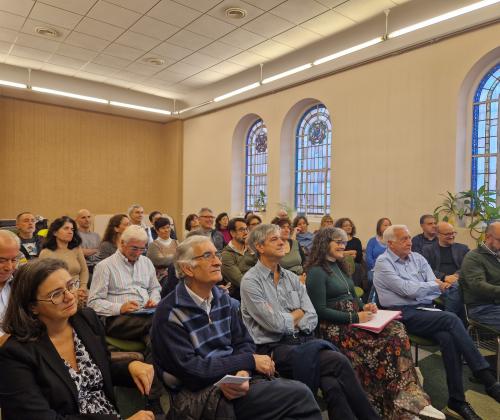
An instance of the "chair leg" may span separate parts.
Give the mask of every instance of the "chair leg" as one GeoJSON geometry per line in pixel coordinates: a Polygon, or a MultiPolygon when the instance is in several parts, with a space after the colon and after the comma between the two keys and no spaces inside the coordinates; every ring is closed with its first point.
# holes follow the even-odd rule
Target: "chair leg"
{"type": "Polygon", "coordinates": [[[419,362],[418,353],[418,343],[415,343],[415,367],[418,367],[418,360],[419,362]]]}

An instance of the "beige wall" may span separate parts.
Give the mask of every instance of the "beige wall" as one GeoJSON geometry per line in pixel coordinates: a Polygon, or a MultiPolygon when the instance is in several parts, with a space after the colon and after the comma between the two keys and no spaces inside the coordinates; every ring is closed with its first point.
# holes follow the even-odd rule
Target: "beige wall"
{"type": "Polygon", "coordinates": [[[179,177],[181,162],[182,125],[178,122],[163,124],[5,98],[0,98],[0,167],[2,182],[2,192],[0,202],[0,218],[13,218],[19,211],[28,210],[52,219],[65,214],[74,215],[79,208],[87,207],[95,214],[125,212],[129,205],[136,202],[142,204],[147,212],[156,209],[177,215],[181,204],[179,177]]]}
{"type": "MultiPolygon", "coordinates": [[[[233,151],[233,132],[244,115],[254,113],[262,117],[268,128],[269,154],[268,193],[270,206],[267,213],[276,211],[277,203],[285,198],[292,202],[291,189],[284,186],[293,184],[293,172],[288,169],[292,160],[293,146],[280,144],[280,138],[287,123],[296,122],[296,117],[287,115],[294,105],[306,98],[313,98],[324,103],[329,108],[333,125],[332,189],[332,213],[334,217],[351,216],[357,226],[359,235],[364,243],[373,234],[378,217],[387,216],[395,223],[407,223],[415,233],[419,215],[433,210],[440,200],[439,194],[447,190],[454,191],[456,184],[456,152],[458,101],[462,84],[472,66],[483,56],[498,46],[500,28],[498,24],[409,52],[264,97],[185,121],[184,128],[183,215],[204,205],[212,206],[216,212],[231,209],[234,192],[231,183],[231,159],[233,151]]],[[[288,135],[282,141],[294,141],[288,135]]]]}

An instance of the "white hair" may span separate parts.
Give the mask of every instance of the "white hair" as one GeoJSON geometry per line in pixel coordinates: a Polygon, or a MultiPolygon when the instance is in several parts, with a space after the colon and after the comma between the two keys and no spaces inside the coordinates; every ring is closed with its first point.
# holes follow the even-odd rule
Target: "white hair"
{"type": "Polygon", "coordinates": [[[124,242],[122,243],[127,243],[133,240],[141,241],[146,242],[148,241],[148,236],[146,232],[143,227],[136,225],[129,225],[123,232],[120,239],[124,242]]]}
{"type": "Polygon", "coordinates": [[[174,264],[177,277],[181,279],[185,277],[185,274],[181,267],[184,265],[190,265],[192,268],[195,264],[195,261],[193,261],[194,253],[193,248],[198,245],[207,242],[211,242],[210,238],[205,236],[199,235],[195,235],[189,237],[182,242],[178,245],[174,259],[174,264]]]}
{"type": "Polygon", "coordinates": [[[251,231],[249,236],[247,240],[249,248],[258,256],[260,256],[256,246],[264,244],[267,237],[275,233],[279,235],[281,230],[278,225],[270,224],[260,224],[251,231]]]}
{"type": "Polygon", "coordinates": [[[16,244],[19,249],[21,245],[20,240],[20,239],[17,235],[12,232],[12,231],[4,229],[0,229],[0,245],[4,245],[9,242],[14,243],[16,244]]]}
{"type": "Polygon", "coordinates": [[[142,206],[138,204],[132,204],[129,208],[127,212],[129,213],[126,213],[130,216],[131,213],[136,209],[142,208],[143,210],[143,206],[142,206]]]}
{"type": "Polygon", "coordinates": [[[388,241],[394,241],[395,239],[395,231],[398,230],[404,230],[409,231],[408,227],[406,225],[398,224],[400,225],[395,224],[390,226],[384,231],[383,236],[383,240],[384,244],[388,245],[388,241]]]}

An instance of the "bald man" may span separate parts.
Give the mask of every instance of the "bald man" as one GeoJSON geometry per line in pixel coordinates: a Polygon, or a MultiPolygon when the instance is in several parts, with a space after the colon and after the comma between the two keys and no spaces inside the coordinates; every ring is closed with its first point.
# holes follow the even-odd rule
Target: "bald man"
{"type": "Polygon", "coordinates": [[[0,344],[2,341],[2,337],[4,333],[1,327],[1,323],[5,313],[10,295],[11,285],[13,274],[18,264],[19,259],[22,255],[20,252],[20,238],[11,232],[6,230],[0,230],[0,344]]]}
{"type": "Polygon", "coordinates": [[[99,235],[95,232],[91,232],[91,224],[92,216],[89,210],[85,209],[80,209],[75,219],[78,227],[78,233],[82,240],[82,244],[81,244],[84,255],[87,258],[97,253],[101,239],[99,235]]]}
{"type": "Polygon", "coordinates": [[[500,331],[500,222],[496,222],[489,225],[485,234],[485,240],[478,247],[467,254],[464,259],[462,266],[460,283],[461,282],[464,300],[467,305],[470,318],[486,324],[490,325],[500,331]]]}

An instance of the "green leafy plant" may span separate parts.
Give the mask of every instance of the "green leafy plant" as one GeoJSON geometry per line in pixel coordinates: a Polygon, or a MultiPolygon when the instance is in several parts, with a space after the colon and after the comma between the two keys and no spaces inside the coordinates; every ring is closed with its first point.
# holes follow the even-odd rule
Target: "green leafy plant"
{"type": "Polygon", "coordinates": [[[256,199],[255,204],[261,213],[266,211],[267,198],[266,193],[262,190],[260,190],[259,193],[259,197],[256,199]]]}
{"type": "Polygon", "coordinates": [[[286,202],[280,202],[278,203],[277,203],[280,209],[282,209],[286,211],[289,218],[292,219],[294,209],[286,202]]]}

